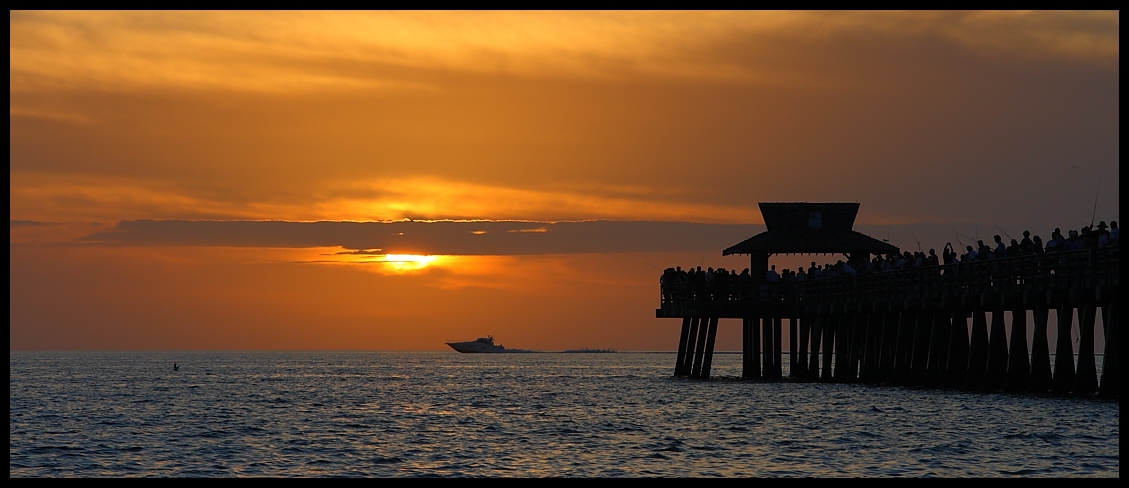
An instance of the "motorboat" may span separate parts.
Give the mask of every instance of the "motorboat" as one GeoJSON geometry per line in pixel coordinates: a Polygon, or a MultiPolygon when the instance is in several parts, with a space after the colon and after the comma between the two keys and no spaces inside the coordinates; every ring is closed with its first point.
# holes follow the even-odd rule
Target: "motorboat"
{"type": "Polygon", "coordinates": [[[455,350],[461,353],[492,353],[515,352],[507,350],[503,345],[495,344],[493,336],[479,337],[473,341],[459,342],[447,342],[446,344],[455,350]]]}

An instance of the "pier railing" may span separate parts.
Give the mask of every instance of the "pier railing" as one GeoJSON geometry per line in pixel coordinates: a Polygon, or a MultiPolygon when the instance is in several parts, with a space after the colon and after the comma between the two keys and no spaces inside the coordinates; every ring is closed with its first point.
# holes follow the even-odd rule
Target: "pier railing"
{"type": "Polygon", "coordinates": [[[702,315],[704,309],[714,312],[705,315],[742,318],[746,308],[778,308],[784,310],[799,306],[864,302],[917,300],[925,302],[952,303],[956,300],[978,300],[985,296],[998,296],[1010,294],[1067,293],[1119,286],[1119,246],[1100,249],[1090,249],[887,271],[872,272],[854,275],[771,283],[744,282],[674,283],[660,285],[660,317],[680,317],[684,314],[702,315]]]}

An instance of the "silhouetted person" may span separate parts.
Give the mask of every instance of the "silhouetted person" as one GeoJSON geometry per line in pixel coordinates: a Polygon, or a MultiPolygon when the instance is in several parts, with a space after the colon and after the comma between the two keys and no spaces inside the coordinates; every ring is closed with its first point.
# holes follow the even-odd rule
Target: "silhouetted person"
{"type": "Polygon", "coordinates": [[[1035,254],[1034,248],[1035,244],[1030,237],[1030,232],[1026,230],[1023,233],[1023,238],[1020,242],[1019,245],[1022,255],[1030,255],[1035,254]]]}
{"type": "Polygon", "coordinates": [[[951,243],[947,243],[943,249],[942,256],[944,264],[954,264],[957,260],[957,253],[953,247],[951,243]]]}
{"type": "Polygon", "coordinates": [[[1060,228],[1055,228],[1051,235],[1051,237],[1046,244],[1045,251],[1048,253],[1065,251],[1065,239],[1061,233],[1060,228]]]}
{"type": "Polygon", "coordinates": [[[978,240],[978,247],[977,252],[978,256],[978,260],[987,260],[992,258],[992,253],[991,248],[984,243],[983,240],[978,240]]]}
{"type": "Polygon", "coordinates": [[[1022,251],[1021,246],[1017,240],[1011,238],[1011,243],[1006,249],[1007,255],[1013,257],[1017,257],[1023,255],[1022,251]]]}
{"type": "Polygon", "coordinates": [[[1081,234],[1080,238],[1082,242],[1082,248],[1089,249],[1093,249],[1097,247],[1097,232],[1090,228],[1090,226],[1085,226],[1081,228],[1081,234]]]}
{"type": "Polygon", "coordinates": [[[1106,224],[1105,221],[1100,221],[1095,232],[1097,234],[1096,241],[1096,247],[1101,248],[1108,247],[1110,238],[1110,233],[1106,224]]]}
{"type": "Polygon", "coordinates": [[[1078,234],[1078,231],[1070,230],[1068,236],[1064,242],[1063,249],[1067,251],[1074,251],[1082,248],[1082,241],[1078,234]]]}

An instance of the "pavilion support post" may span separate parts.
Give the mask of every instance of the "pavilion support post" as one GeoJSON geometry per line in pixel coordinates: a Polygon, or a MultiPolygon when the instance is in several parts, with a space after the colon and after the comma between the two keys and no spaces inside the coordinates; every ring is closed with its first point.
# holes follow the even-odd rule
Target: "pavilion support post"
{"type": "Polygon", "coordinates": [[[882,313],[875,311],[872,306],[869,312],[865,313],[863,344],[861,351],[859,379],[868,382],[872,382],[876,381],[878,374],[878,367],[880,354],[879,350],[881,342],[882,320],[882,313]]]}
{"type": "Polygon", "coordinates": [[[864,347],[862,359],[862,367],[860,373],[860,380],[867,382],[875,382],[878,378],[879,350],[881,342],[882,322],[882,317],[884,314],[872,311],[866,315],[866,321],[864,341],[864,347]]]}
{"type": "Polygon", "coordinates": [[[1052,382],[1052,391],[1057,394],[1066,394],[1072,391],[1076,380],[1075,362],[1072,336],[1073,330],[1074,306],[1069,304],[1064,304],[1059,306],[1057,313],[1058,318],[1054,370],[1052,382]]]}
{"type": "Polygon", "coordinates": [[[705,356],[705,350],[708,333],[709,318],[698,318],[699,323],[696,340],[695,353],[690,376],[693,378],[701,378],[702,367],[705,356]]]}
{"type": "Polygon", "coordinates": [[[759,378],[759,369],[756,360],[756,352],[754,346],[755,338],[752,336],[757,332],[754,325],[757,321],[749,317],[742,318],[742,379],[755,379],[759,378]]]}
{"type": "Polygon", "coordinates": [[[806,315],[799,318],[799,344],[794,368],[790,375],[797,378],[807,378],[808,356],[808,352],[811,341],[812,318],[806,315]]]}
{"type": "Polygon", "coordinates": [[[847,357],[847,371],[843,375],[843,381],[853,383],[858,381],[858,375],[859,367],[863,362],[863,347],[864,343],[863,339],[866,332],[866,314],[861,314],[857,311],[848,315],[850,323],[850,329],[847,338],[850,344],[847,357]]]}
{"type": "Polygon", "coordinates": [[[1029,388],[1032,392],[1041,393],[1050,391],[1052,383],[1052,376],[1047,329],[1049,310],[1047,306],[1040,304],[1032,310],[1033,322],[1031,369],[1029,388]]]}
{"type": "Polygon", "coordinates": [[[986,311],[982,309],[977,309],[972,312],[972,327],[969,348],[969,361],[964,386],[970,389],[980,389],[985,387],[986,383],[987,366],[989,361],[990,344],[987,323],[986,311]]]}
{"type": "Polygon", "coordinates": [[[683,376],[688,377],[692,375],[694,360],[698,353],[697,346],[697,340],[702,321],[701,317],[691,317],[691,326],[688,337],[687,354],[683,366],[683,376]]]}
{"type": "Polygon", "coordinates": [[[1105,340],[1104,359],[1100,387],[1100,394],[1107,398],[1119,398],[1119,303],[1116,296],[1113,300],[1102,307],[1103,315],[1103,321],[1106,333],[1105,340]]]}
{"type": "Polygon", "coordinates": [[[773,318],[774,351],[774,360],[773,379],[777,380],[782,379],[782,344],[783,318],[779,316],[773,318]]]}
{"type": "Polygon", "coordinates": [[[927,367],[928,373],[926,382],[930,385],[937,386],[944,384],[947,363],[948,343],[952,327],[951,314],[943,310],[939,310],[932,313],[933,318],[932,323],[927,367]]]}
{"type": "Polygon", "coordinates": [[[859,329],[857,337],[861,338],[858,350],[858,369],[857,380],[863,382],[870,382],[875,375],[873,369],[872,365],[876,347],[874,343],[874,326],[872,326],[872,322],[877,314],[870,312],[861,312],[857,324],[856,324],[859,329]]]}
{"type": "Polygon", "coordinates": [[[851,356],[848,364],[849,370],[847,375],[848,381],[855,382],[859,380],[864,356],[866,341],[866,337],[867,313],[858,312],[853,315],[853,330],[851,336],[851,356]]]}
{"type": "Polygon", "coordinates": [[[862,365],[865,355],[866,345],[868,313],[862,312],[854,313],[851,354],[849,365],[848,380],[854,382],[859,380],[862,370],[862,365]]]}
{"type": "Polygon", "coordinates": [[[899,317],[899,312],[887,309],[882,315],[882,332],[879,361],[879,375],[878,380],[883,382],[891,380],[894,367],[899,317]]]}
{"type": "Polygon", "coordinates": [[[819,367],[820,353],[824,328],[826,327],[827,317],[821,313],[816,313],[813,318],[813,322],[811,332],[811,342],[809,362],[805,377],[809,379],[818,379],[820,371],[819,367]]]}
{"type": "Polygon", "coordinates": [[[774,340],[773,335],[772,318],[767,316],[761,318],[762,326],[762,346],[763,350],[762,361],[762,375],[765,380],[770,380],[774,379],[774,374],[773,359],[775,356],[773,349],[774,340]]]}
{"type": "Polygon", "coordinates": [[[688,341],[688,350],[684,365],[685,376],[692,376],[694,363],[697,357],[701,352],[698,346],[698,338],[704,325],[704,319],[701,317],[692,317],[692,325],[688,341]]]}
{"type": "Polygon", "coordinates": [[[763,351],[761,336],[761,321],[759,317],[750,318],[752,347],[753,347],[752,363],[754,368],[754,378],[763,379],[763,372],[761,358],[763,351]]]}
{"type": "Polygon", "coordinates": [[[1006,335],[1004,311],[1002,308],[997,308],[992,311],[992,320],[989,335],[989,354],[985,379],[985,387],[992,390],[1000,389],[1005,385],[1008,361],[1008,349],[1006,339],[1006,335]]]}
{"type": "Polygon", "coordinates": [[[1010,391],[1022,391],[1027,389],[1030,375],[1030,368],[1028,351],[1026,318],[1027,310],[1021,307],[1012,311],[1012,322],[1008,369],[1006,377],[1006,388],[1010,391]]]}
{"type": "Polygon", "coordinates": [[[969,336],[968,323],[964,312],[959,310],[953,310],[952,323],[947,364],[946,384],[951,387],[961,387],[967,376],[969,361],[969,336]]]}
{"type": "Polygon", "coordinates": [[[1080,323],[1078,361],[1074,391],[1075,395],[1090,395],[1098,391],[1095,352],[1095,327],[1097,307],[1092,303],[1087,303],[1080,307],[1080,323]]]}
{"type": "Polygon", "coordinates": [[[769,254],[761,252],[750,254],[750,273],[756,283],[763,283],[766,281],[767,273],[769,269],[769,254]]]}
{"type": "Polygon", "coordinates": [[[911,361],[913,348],[914,330],[916,326],[917,312],[908,309],[901,312],[898,323],[898,327],[894,358],[894,370],[891,378],[894,383],[903,385],[909,384],[911,368],[911,361]]]}
{"type": "Polygon", "coordinates": [[[929,349],[934,312],[923,310],[917,314],[917,319],[914,334],[914,340],[911,360],[910,385],[921,386],[926,384],[928,372],[928,365],[929,349]]]}
{"type": "Polygon", "coordinates": [[[798,368],[797,364],[798,360],[799,340],[798,332],[799,324],[799,318],[795,316],[789,318],[789,355],[789,377],[793,378],[797,376],[798,368]]]}
{"type": "Polygon", "coordinates": [[[823,364],[820,378],[824,381],[831,381],[833,372],[832,363],[834,355],[834,350],[836,345],[835,336],[836,329],[838,329],[840,317],[839,315],[829,313],[823,333],[823,364]]]}
{"type": "Polygon", "coordinates": [[[719,319],[718,317],[709,317],[708,322],[707,335],[705,345],[705,352],[700,377],[703,379],[709,379],[712,366],[712,360],[719,319]]]}
{"type": "Polygon", "coordinates": [[[687,376],[689,372],[685,368],[690,341],[689,340],[694,319],[690,317],[684,317],[682,323],[679,345],[674,374],[677,377],[687,376]]]}
{"type": "Polygon", "coordinates": [[[835,382],[844,382],[849,381],[848,374],[848,365],[851,354],[851,348],[850,337],[853,327],[853,314],[844,313],[840,313],[836,332],[835,343],[834,369],[832,377],[835,382]]]}

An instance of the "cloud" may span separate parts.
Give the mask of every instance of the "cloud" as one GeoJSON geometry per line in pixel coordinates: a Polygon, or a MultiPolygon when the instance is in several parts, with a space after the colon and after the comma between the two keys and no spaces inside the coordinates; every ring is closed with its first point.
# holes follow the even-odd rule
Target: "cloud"
{"type": "Polygon", "coordinates": [[[29,226],[36,226],[49,225],[50,223],[34,221],[24,220],[10,220],[10,228],[13,228],[29,226]]]}
{"type": "MultiPolygon", "coordinates": [[[[368,265],[378,271],[396,274],[414,269],[385,269],[384,264],[397,261],[396,255],[439,255],[445,257],[428,268],[468,267],[468,261],[450,261],[459,256],[512,256],[678,252],[720,256],[721,250],[765,230],[763,224],[732,224],[648,221],[431,221],[345,222],[138,220],[121,222],[115,225],[96,223],[62,223],[10,220],[11,245],[103,247],[216,247],[287,251],[286,255],[266,260],[272,262],[368,265]]],[[[1018,236],[1025,230],[1046,239],[1053,228],[1074,229],[1086,223],[1070,221],[1048,225],[1040,223],[984,220],[978,222],[856,223],[855,230],[907,250],[943,249],[947,242],[958,249],[995,234],[1018,236]]],[[[791,258],[781,254],[772,259],[807,262],[810,258],[791,258]]]]}
{"type": "Polygon", "coordinates": [[[959,221],[982,217],[1056,226],[1070,218],[1091,219],[1095,182],[1103,179],[1100,212],[1116,211],[1119,196],[1119,18],[1116,12],[788,12],[526,13],[518,12],[326,13],[63,13],[14,12],[11,16],[10,218],[26,220],[339,220],[434,219],[631,220],[758,223],[754,201],[863,201],[867,222],[959,221]],[[305,77],[413,83],[431,88],[393,91],[304,81],[305,77]]]}
{"type": "MultiPolygon", "coordinates": [[[[230,186],[224,181],[204,185],[151,178],[64,175],[13,171],[10,175],[11,216],[18,220],[97,220],[112,221],[138,219],[233,220],[345,220],[360,221],[405,219],[541,219],[564,220],[596,219],[671,220],[718,222],[759,222],[759,212],[753,207],[693,201],[694,192],[661,188],[647,189],[594,184],[540,190],[426,177],[360,179],[352,181],[335,180],[293,188],[281,197],[255,194],[256,188],[230,186]]],[[[515,229],[514,232],[540,232],[535,229],[515,229]]]]}
{"type": "Polygon", "coordinates": [[[653,252],[715,252],[764,230],[763,226],[753,225],[631,221],[539,222],[509,221],[367,222],[205,221],[161,220],[122,221],[111,230],[86,236],[78,240],[87,244],[122,246],[204,246],[286,248],[341,247],[349,254],[478,255],[521,255],[653,252]],[[474,234],[475,230],[486,230],[481,234],[474,234]]]}
{"type": "Polygon", "coordinates": [[[48,246],[77,240],[95,233],[111,230],[112,226],[96,222],[49,222],[26,220],[10,220],[10,226],[9,239],[10,245],[17,246],[29,245],[34,246],[48,246]]]}
{"type": "Polygon", "coordinates": [[[936,39],[975,51],[1036,58],[1056,57],[1117,66],[1119,54],[1119,14],[1115,12],[440,12],[18,12],[10,13],[10,88],[17,91],[49,88],[120,90],[146,86],[274,92],[333,89],[428,90],[439,85],[406,72],[431,70],[511,74],[530,77],[609,78],[648,76],[746,82],[817,81],[797,74],[780,54],[780,46],[812,44],[829,45],[860,37],[891,39],[936,39]],[[751,56],[732,56],[732,44],[752,45],[751,56]]]}

